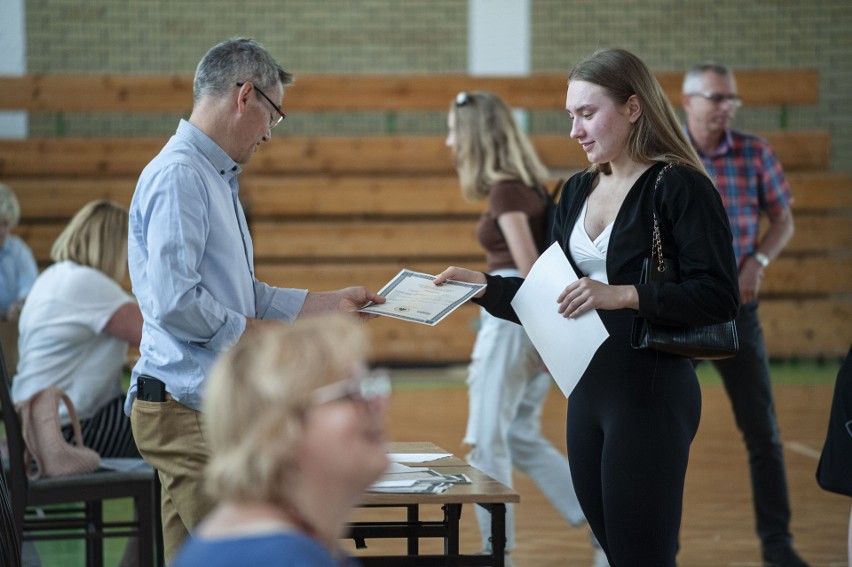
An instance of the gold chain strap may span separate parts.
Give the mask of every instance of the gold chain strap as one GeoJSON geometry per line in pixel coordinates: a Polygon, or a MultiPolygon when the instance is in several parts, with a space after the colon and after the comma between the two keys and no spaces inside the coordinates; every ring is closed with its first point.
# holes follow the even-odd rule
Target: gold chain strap
{"type": "MultiPolygon", "coordinates": [[[[665,266],[663,256],[662,246],[659,225],[655,210],[652,211],[653,217],[652,258],[656,255],[657,261],[657,270],[661,273],[665,272],[665,266]]],[[[667,163],[659,172],[655,182],[654,193],[658,188],[662,177],[666,171],[670,169],[673,165],[672,163],[667,163]]]]}

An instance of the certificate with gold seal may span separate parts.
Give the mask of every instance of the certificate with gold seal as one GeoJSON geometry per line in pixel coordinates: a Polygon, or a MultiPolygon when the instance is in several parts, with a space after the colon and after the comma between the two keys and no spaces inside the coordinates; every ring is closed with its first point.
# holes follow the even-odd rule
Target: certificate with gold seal
{"type": "Polygon", "coordinates": [[[384,304],[372,304],[359,309],[358,311],[380,315],[433,326],[435,325],[485,287],[485,284],[476,284],[449,280],[441,285],[434,285],[435,276],[403,269],[377,293],[387,299],[384,304]]]}

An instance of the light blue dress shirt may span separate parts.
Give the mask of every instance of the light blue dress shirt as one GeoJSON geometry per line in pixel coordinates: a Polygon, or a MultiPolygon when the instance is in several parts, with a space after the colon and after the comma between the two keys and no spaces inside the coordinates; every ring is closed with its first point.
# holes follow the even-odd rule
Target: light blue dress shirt
{"type": "Polygon", "coordinates": [[[187,121],[182,120],[175,134],[142,172],[131,203],[128,260],[133,290],[144,318],[139,360],[133,370],[125,410],[129,414],[136,391],[136,378],[142,373],[161,380],[176,401],[200,411],[205,378],[216,357],[236,343],[245,330],[245,316],[292,322],[300,312],[308,290],[281,289],[259,282],[255,277],[252,242],[238,194],[237,177],[241,169],[217,144],[187,121]]]}
{"type": "Polygon", "coordinates": [[[0,250],[0,315],[4,315],[11,305],[28,294],[38,274],[37,265],[32,253],[28,246],[17,236],[11,234],[6,236],[4,243],[0,250]]]}

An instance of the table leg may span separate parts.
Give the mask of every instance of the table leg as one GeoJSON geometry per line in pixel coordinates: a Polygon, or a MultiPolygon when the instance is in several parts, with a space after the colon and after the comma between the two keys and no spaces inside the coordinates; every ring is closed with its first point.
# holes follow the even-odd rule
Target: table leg
{"type": "MultiPolygon", "coordinates": [[[[419,535],[413,532],[407,539],[408,555],[419,555],[419,535]]],[[[407,505],[407,520],[409,526],[413,526],[419,523],[419,505],[407,505]]]]}
{"type": "Polygon", "coordinates": [[[505,559],[506,536],[505,527],[506,508],[504,504],[498,503],[487,506],[491,513],[491,539],[493,563],[494,567],[504,567],[505,559]]]}
{"type": "Polygon", "coordinates": [[[447,532],[445,539],[444,554],[448,556],[457,556],[459,553],[459,523],[462,506],[461,504],[445,504],[443,507],[447,532]]]}

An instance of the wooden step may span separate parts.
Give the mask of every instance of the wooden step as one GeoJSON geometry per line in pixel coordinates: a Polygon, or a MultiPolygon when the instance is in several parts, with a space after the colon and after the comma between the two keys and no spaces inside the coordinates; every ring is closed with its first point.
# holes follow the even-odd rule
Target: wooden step
{"type": "Polygon", "coordinates": [[[469,361],[478,325],[479,307],[472,303],[466,303],[435,326],[428,326],[384,317],[380,317],[368,323],[366,327],[370,335],[374,360],[379,363],[414,364],[430,364],[461,363],[469,361]]]}
{"type": "MultiPolygon", "coordinates": [[[[761,302],[760,314],[769,356],[775,358],[804,357],[842,357],[847,351],[852,340],[852,300],[816,300],[766,300],[761,302]]],[[[445,362],[464,362],[469,360],[477,326],[478,308],[473,304],[467,304],[433,327],[381,317],[367,324],[367,328],[371,336],[376,361],[382,363],[431,364],[445,362]]]]}
{"type": "MultiPolygon", "coordinates": [[[[450,220],[409,219],[399,220],[347,220],[324,219],[319,221],[286,220],[282,221],[262,220],[254,221],[251,227],[255,249],[255,257],[258,262],[289,260],[311,261],[334,259],[345,261],[392,259],[403,261],[436,259],[481,258],[482,252],[475,235],[475,223],[472,219],[450,220]]],[[[832,257],[838,254],[848,254],[852,247],[852,223],[848,216],[814,216],[796,218],[796,232],[783,254],[790,256],[807,255],[832,257]]],[[[39,262],[46,261],[53,242],[66,222],[38,223],[23,222],[15,230],[30,246],[39,262]]]]}
{"type": "MultiPolygon", "coordinates": [[[[760,297],[787,296],[796,296],[811,297],[817,295],[845,294],[852,293],[852,250],[848,250],[846,257],[828,257],[812,256],[788,257],[783,255],[775,261],[766,269],[765,276],[761,284],[760,297]]],[[[849,327],[852,328],[852,320],[849,327]]]]}
{"type": "Polygon", "coordinates": [[[464,200],[461,195],[457,176],[454,172],[443,175],[349,175],[342,176],[312,175],[277,176],[263,175],[247,175],[241,186],[241,193],[254,218],[300,216],[408,216],[461,215],[471,218],[478,217],[485,205],[485,201],[471,203],[464,200]]]}
{"type": "MultiPolygon", "coordinates": [[[[274,175],[245,173],[241,178],[241,197],[249,217],[376,216],[411,216],[454,215],[476,217],[483,208],[486,202],[468,203],[461,196],[456,173],[450,172],[444,174],[410,175],[274,175]]],[[[23,219],[71,218],[87,201],[104,198],[129,206],[137,180],[135,176],[92,176],[77,177],[51,176],[3,177],[2,181],[12,187],[19,199],[23,219]]],[[[793,210],[797,213],[820,213],[852,210],[852,175],[846,173],[812,170],[789,172],[788,177],[794,197],[793,210]]]]}
{"type": "MultiPolygon", "coordinates": [[[[521,77],[477,77],[461,74],[378,75],[298,75],[295,84],[287,89],[283,104],[286,111],[369,111],[446,110],[459,91],[487,90],[501,95],[509,104],[521,108],[540,110],[563,110],[568,76],[564,73],[545,73],[521,77]]],[[[192,107],[192,75],[129,75],[31,74],[20,77],[0,77],[0,109],[36,112],[173,112],[188,114],[192,107]]],[[[783,106],[816,105],[819,100],[819,77],[817,69],[793,69],[755,70],[737,69],[736,74],[738,89],[746,106],[783,106]]],[[[680,106],[683,72],[664,71],[655,73],[669,99],[676,108],[680,106]]]]}
{"type": "Polygon", "coordinates": [[[852,341],[852,299],[829,299],[760,301],[760,316],[767,346],[770,356],[782,358],[792,356],[821,356],[842,357],[847,352],[852,341]]]}
{"type": "Polygon", "coordinates": [[[852,175],[844,172],[814,171],[793,171],[787,174],[788,179],[794,199],[792,207],[794,213],[808,212],[847,211],[852,210],[852,175]]]}
{"type": "MultiPolygon", "coordinates": [[[[836,253],[849,253],[852,249],[852,217],[848,215],[795,215],[794,220],[794,235],[784,250],[784,254],[803,254],[824,255],[836,253]]],[[[761,223],[761,231],[765,230],[768,223],[764,218],[761,223]]]]}
{"type": "MultiPolygon", "coordinates": [[[[334,290],[353,285],[364,285],[376,291],[385,284],[402,268],[435,275],[448,268],[449,262],[413,260],[409,263],[401,264],[396,262],[372,260],[313,264],[301,263],[291,264],[276,262],[256,262],[257,278],[276,286],[302,288],[318,291],[334,290]]],[[[762,283],[760,293],[762,298],[790,298],[795,296],[810,297],[852,293],[852,257],[839,258],[817,257],[788,258],[783,256],[771,264],[762,283]]],[[[487,269],[483,259],[472,259],[461,266],[480,271],[487,269]]]]}
{"type": "MultiPolygon", "coordinates": [[[[306,137],[274,137],[260,150],[245,168],[245,173],[283,175],[311,174],[342,175],[435,174],[450,175],[455,173],[451,154],[442,136],[306,137]]],[[[16,176],[138,176],[147,163],[159,152],[167,139],[160,138],[38,138],[21,140],[0,140],[0,178],[16,176]]],[[[829,133],[825,131],[764,132],[786,170],[827,169],[829,162],[829,133]]],[[[564,170],[578,170],[588,166],[588,161],[579,144],[565,135],[540,135],[530,137],[543,162],[550,168],[564,170]]]]}
{"type": "MultiPolygon", "coordinates": [[[[362,285],[377,291],[391,280],[402,268],[433,275],[436,275],[449,266],[448,262],[414,260],[403,265],[395,262],[367,261],[308,264],[287,264],[260,262],[256,263],[256,273],[258,279],[276,286],[323,291],[335,290],[354,285],[362,285]]],[[[464,264],[463,267],[481,271],[486,269],[484,259],[476,259],[464,264]]]]}
{"type": "Polygon", "coordinates": [[[475,236],[475,224],[468,220],[410,221],[380,221],[356,221],[286,222],[256,221],[252,227],[256,259],[260,260],[283,259],[316,259],[331,258],[348,260],[388,258],[410,259],[473,257],[482,257],[481,248],[475,236]]]}

